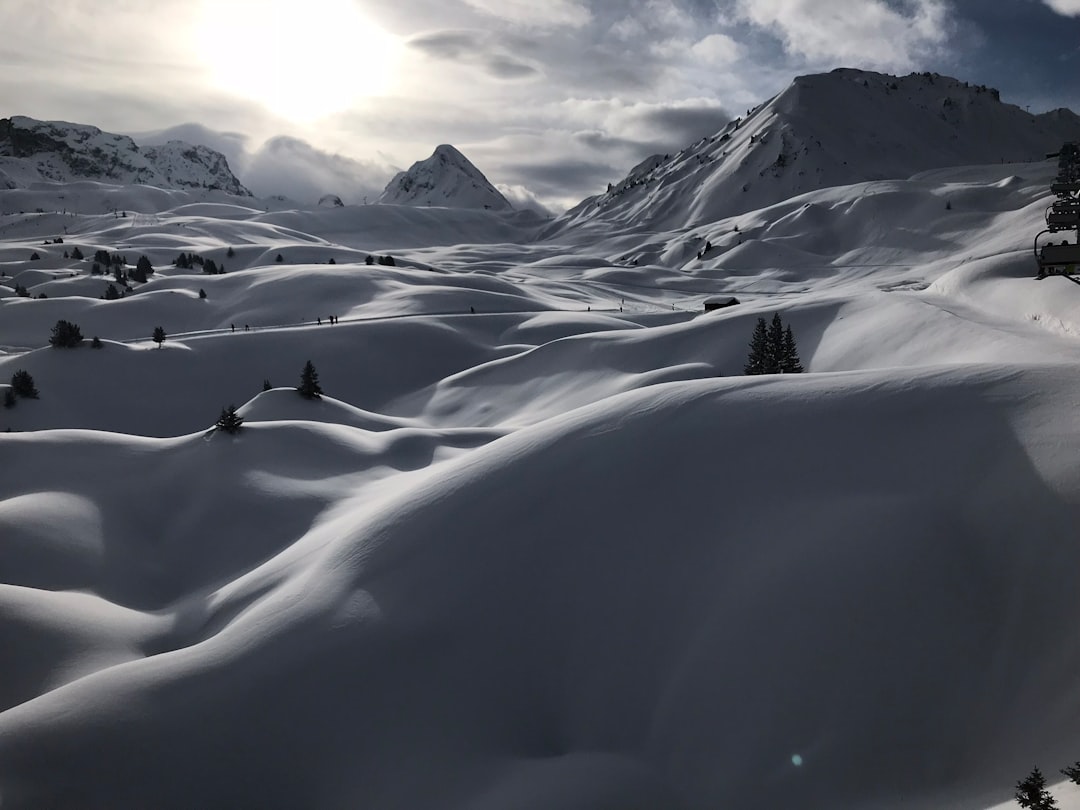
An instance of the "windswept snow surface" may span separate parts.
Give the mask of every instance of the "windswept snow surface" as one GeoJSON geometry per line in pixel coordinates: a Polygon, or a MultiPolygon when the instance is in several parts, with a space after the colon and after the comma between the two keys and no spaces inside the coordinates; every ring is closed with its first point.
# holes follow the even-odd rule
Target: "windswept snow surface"
{"type": "MultiPolygon", "coordinates": [[[[0,396],[17,369],[30,371],[41,395],[1,410],[0,522],[0,807],[9,808],[716,808],[1004,810],[1016,783],[1037,763],[1048,776],[1080,757],[1080,541],[1080,288],[1059,277],[1035,282],[1029,242],[1041,224],[1054,165],[1034,162],[967,167],[813,190],[732,216],[660,231],[648,224],[549,232],[522,214],[397,206],[291,209],[286,203],[80,182],[0,193],[0,396]],[[753,324],[777,311],[793,327],[808,375],[741,377],[753,324]],[[89,275],[95,249],[151,259],[155,273],[120,300],[101,300],[110,278],[89,275]],[[46,346],[56,320],[76,321],[88,341],[73,350],[46,346]],[[172,267],[181,251],[226,264],[224,276],[172,267]],[[310,359],[326,395],[306,401],[293,390],[310,359]],[[230,402],[247,421],[235,437],[210,428],[230,402]],[[739,306],[702,315],[705,298],[733,294],[739,306]],[[393,254],[394,267],[364,260],[393,254]]],[[[1056,786],[1063,808],[1080,808],[1075,787],[1056,786]]]]}

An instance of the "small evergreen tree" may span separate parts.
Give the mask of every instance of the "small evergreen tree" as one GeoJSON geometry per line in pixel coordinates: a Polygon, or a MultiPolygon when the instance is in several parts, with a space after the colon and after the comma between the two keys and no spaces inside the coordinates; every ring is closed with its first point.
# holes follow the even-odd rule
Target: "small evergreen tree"
{"type": "Polygon", "coordinates": [[[103,344],[98,336],[93,336],[91,343],[91,348],[95,349],[99,349],[103,348],[103,344]]]}
{"type": "Polygon", "coordinates": [[[158,326],[153,329],[152,340],[158,344],[159,349],[166,339],[166,333],[162,326],[158,326]]]}
{"type": "Polygon", "coordinates": [[[83,338],[80,328],[75,324],[66,320],[60,319],[52,329],[51,336],[49,342],[52,347],[57,348],[73,348],[78,346],[82,342],[83,338]]]}
{"type": "Polygon", "coordinates": [[[116,300],[120,298],[120,295],[118,289],[114,284],[110,282],[107,287],[104,296],[105,300],[116,300]]]}
{"type": "Polygon", "coordinates": [[[233,258],[235,255],[235,251],[231,245],[227,250],[226,256],[229,258],[233,258]]]}
{"type": "Polygon", "coordinates": [[[227,408],[223,408],[217,421],[215,427],[229,434],[237,434],[242,428],[243,418],[237,414],[237,410],[235,406],[231,404],[227,408]]]}
{"type": "Polygon", "coordinates": [[[15,395],[23,398],[36,399],[39,397],[39,393],[35,386],[33,378],[27,371],[21,369],[15,371],[11,379],[11,389],[15,395]]]}
{"type": "Polygon", "coordinates": [[[30,258],[31,261],[35,261],[40,260],[40,256],[36,251],[34,252],[33,252],[30,258]]]}
{"type": "Polygon", "coordinates": [[[84,255],[76,245],[72,250],[70,255],[72,259],[79,260],[84,260],[84,255]]]}
{"type": "Polygon", "coordinates": [[[203,272],[207,274],[213,275],[218,274],[218,268],[216,262],[213,260],[206,260],[203,265],[203,272]]]}
{"type": "Polygon", "coordinates": [[[16,394],[12,388],[6,388],[4,395],[4,408],[10,408],[15,406],[17,402],[16,394]]]}
{"type": "Polygon", "coordinates": [[[374,264],[375,262],[374,258],[372,255],[368,255],[365,260],[365,264],[370,266],[374,264]]]}
{"type": "Polygon", "coordinates": [[[782,373],[781,358],[784,341],[784,327],[780,314],[775,312],[768,328],[768,356],[767,373],[782,373]]]}
{"type": "Polygon", "coordinates": [[[138,283],[145,284],[147,281],[147,276],[145,270],[138,266],[130,271],[130,278],[138,283]]]}
{"type": "Polygon", "coordinates": [[[199,293],[199,297],[202,301],[203,300],[207,298],[207,294],[204,289],[200,288],[199,293]]]}
{"type": "Polygon", "coordinates": [[[782,344],[780,354],[780,373],[803,373],[804,369],[801,363],[792,330],[789,324],[783,334],[782,344]]]}
{"type": "Polygon", "coordinates": [[[272,390],[272,384],[268,378],[264,379],[262,388],[263,392],[272,390]]]}
{"type": "Polygon", "coordinates": [[[1072,765],[1061,770],[1061,773],[1074,783],[1080,785],[1080,761],[1078,761],[1072,765]]]}
{"type": "Polygon", "coordinates": [[[311,361],[308,359],[302,372],[301,384],[296,389],[303,397],[308,399],[319,398],[323,392],[318,381],[318,375],[311,361]]]}
{"type": "Polygon", "coordinates": [[[15,287],[15,295],[18,297],[30,297],[27,288],[16,282],[15,287]]]}
{"type": "Polygon", "coordinates": [[[1030,810],[1056,810],[1057,806],[1056,802],[1050,793],[1045,788],[1045,778],[1036,766],[1026,779],[1017,783],[1015,798],[1020,807],[1030,810]]]}
{"type": "Polygon", "coordinates": [[[768,373],[769,356],[768,329],[764,317],[759,317],[752,336],[748,358],[744,368],[744,373],[748,375],[759,375],[768,373]]]}
{"type": "Polygon", "coordinates": [[[96,262],[92,264],[91,271],[91,275],[101,275],[102,273],[101,265],[96,262]]]}
{"type": "Polygon", "coordinates": [[[281,263],[283,262],[283,258],[282,254],[278,253],[275,259],[276,264],[277,263],[281,263]]]}

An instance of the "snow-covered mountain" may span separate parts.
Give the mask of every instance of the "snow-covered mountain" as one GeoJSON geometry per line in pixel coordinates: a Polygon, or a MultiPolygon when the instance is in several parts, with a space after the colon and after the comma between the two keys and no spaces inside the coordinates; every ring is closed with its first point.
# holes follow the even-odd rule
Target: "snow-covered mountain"
{"type": "Polygon", "coordinates": [[[226,159],[221,153],[204,146],[175,141],[142,149],[128,136],[104,132],[96,127],[59,121],[41,121],[21,115],[0,120],[0,187],[17,188],[39,181],[65,182],[92,180],[123,184],[138,184],[165,188],[221,190],[234,195],[251,196],[249,192],[232,173],[226,159]]]}
{"type": "Polygon", "coordinates": [[[444,144],[437,147],[432,155],[425,160],[417,162],[406,171],[398,173],[390,182],[378,200],[380,204],[423,206],[435,206],[457,208],[477,208],[499,211],[512,211],[512,205],[462,153],[453,146],[444,144]]]}
{"type": "Polygon", "coordinates": [[[625,227],[690,227],[764,207],[812,190],[872,180],[905,179],[921,171],[954,166],[1037,161],[1066,141],[1080,139],[1080,117],[1064,108],[1036,116],[1000,100],[997,90],[928,72],[901,77],[850,69],[839,69],[829,73],[798,77],[782,93],[677,154],[651,156],[604,193],[585,200],[551,225],[550,233],[595,221],[625,227]]]}

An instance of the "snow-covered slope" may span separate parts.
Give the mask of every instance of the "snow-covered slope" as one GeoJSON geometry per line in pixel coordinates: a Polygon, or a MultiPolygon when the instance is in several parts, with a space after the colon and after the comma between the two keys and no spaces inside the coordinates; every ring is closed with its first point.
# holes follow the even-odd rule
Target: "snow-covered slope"
{"type": "Polygon", "coordinates": [[[997,91],[932,73],[898,77],[843,68],[827,74],[799,77],[778,96],[675,155],[661,155],[648,159],[605,193],[585,200],[550,226],[549,234],[587,226],[650,229],[695,226],[770,205],[809,191],[864,181],[904,179],[923,171],[952,166],[1039,161],[1065,141],[1080,139],[1080,117],[1064,109],[1036,116],[999,100],[997,91]]]}
{"type": "Polygon", "coordinates": [[[103,132],[95,127],[58,121],[40,121],[22,116],[0,120],[0,170],[4,184],[11,189],[42,180],[64,182],[87,179],[125,184],[140,184],[160,187],[220,190],[233,195],[251,196],[232,173],[224,156],[210,148],[174,141],[141,150],[130,137],[103,132]]]}
{"type": "Polygon", "coordinates": [[[498,211],[512,211],[512,206],[475,166],[457,149],[449,145],[439,145],[428,159],[416,163],[408,170],[397,174],[389,183],[377,202],[381,204],[462,208],[479,208],[498,211]]]}
{"type": "MultiPolygon", "coordinates": [[[[1080,642],[1074,628],[1080,605],[1080,288],[1061,277],[1035,281],[1030,239],[1042,226],[1053,162],[1006,164],[935,168],[895,180],[830,185],[689,228],[593,223],[540,241],[525,213],[391,205],[297,208],[286,202],[82,181],[0,193],[0,403],[17,371],[30,372],[41,395],[0,408],[0,805],[9,808],[443,807],[453,810],[740,807],[815,810],[1006,810],[1015,784],[1036,764],[1050,777],[1080,757],[1080,642]],[[740,376],[754,324],[777,313],[793,330],[807,375],[740,376]],[[100,298],[116,278],[97,276],[73,250],[149,256],[155,272],[116,301],[100,298]],[[72,320],[101,347],[48,348],[57,320],[72,320]],[[324,397],[306,400],[293,389],[307,360],[317,367],[324,397]],[[172,265],[179,252],[192,252],[227,268],[220,276],[172,265]],[[246,421],[235,437],[209,428],[230,402],[246,421]],[[703,314],[704,300],[733,294],[739,305],[703,314]]],[[[1076,788],[1056,785],[1063,810],[1080,809],[1076,788]]]]}

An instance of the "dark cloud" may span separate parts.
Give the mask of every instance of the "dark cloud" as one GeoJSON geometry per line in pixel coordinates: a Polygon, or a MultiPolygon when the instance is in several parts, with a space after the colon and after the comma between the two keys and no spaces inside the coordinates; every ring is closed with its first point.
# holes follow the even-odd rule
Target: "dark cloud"
{"type": "Polygon", "coordinates": [[[450,30],[433,32],[420,35],[408,40],[408,46],[433,58],[479,67],[486,73],[495,78],[505,80],[527,79],[537,76],[541,73],[535,66],[512,55],[503,43],[496,40],[489,32],[470,30],[450,30]]]}
{"type": "Polygon", "coordinates": [[[686,145],[697,139],[714,133],[723,128],[733,117],[729,112],[717,106],[709,105],[700,106],[667,106],[651,108],[642,116],[649,125],[664,133],[666,142],[686,145]]]}

